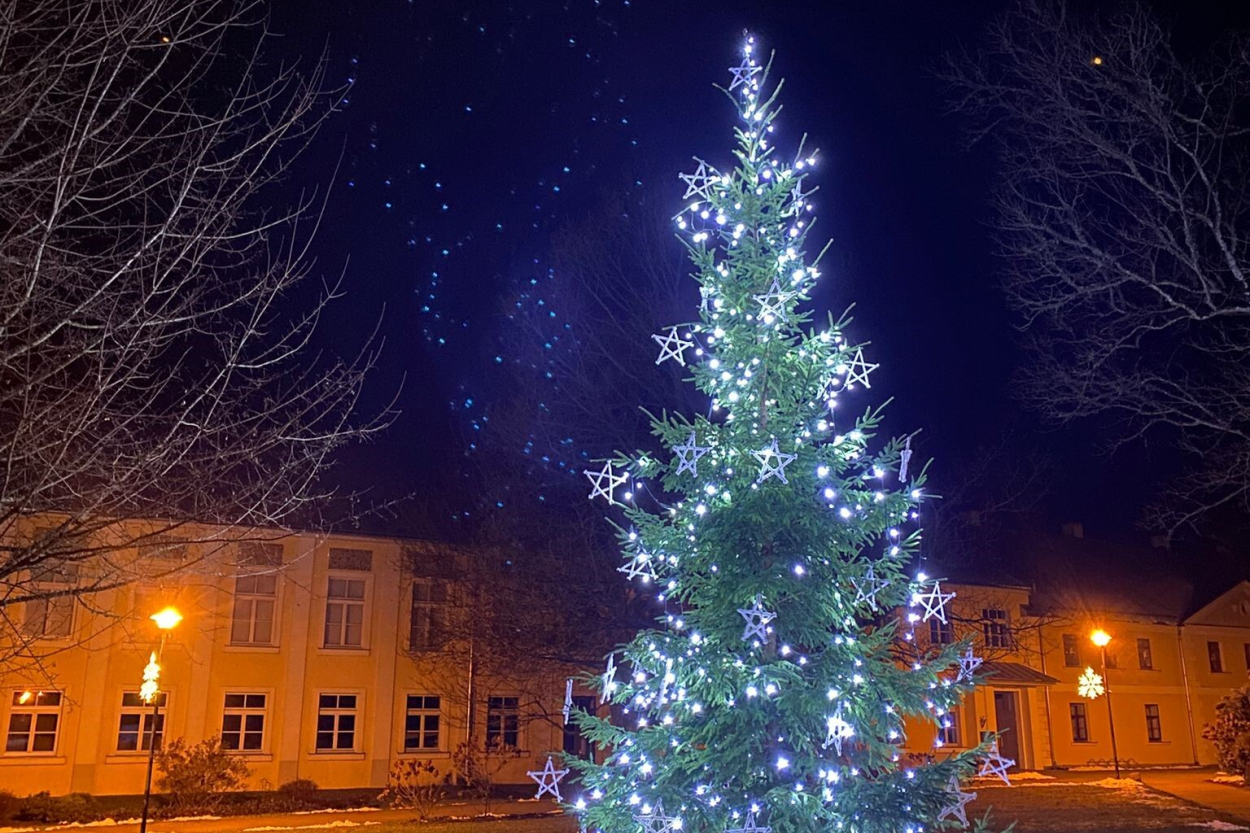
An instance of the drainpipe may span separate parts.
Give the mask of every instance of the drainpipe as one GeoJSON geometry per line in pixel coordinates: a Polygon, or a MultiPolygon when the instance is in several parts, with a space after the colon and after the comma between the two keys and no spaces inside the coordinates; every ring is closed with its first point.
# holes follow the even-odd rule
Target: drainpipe
{"type": "Polygon", "coordinates": [[[1191,747],[1192,761],[1195,766],[1199,764],[1197,756],[1195,726],[1189,677],[1187,671],[1187,666],[1184,646],[1182,636],[1182,625],[1178,624],[1176,628],[1178,648],[1180,659],[1188,722],[1189,736],[1191,747]]]}
{"type": "MultiPolygon", "coordinates": [[[[1047,727],[1048,744],[1051,767],[1056,769],[1058,766],[1055,754],[1053,723],[1051,709],[1051,686],[1043,683],[1044,697],[1044,704],[1047,727]]],[[[1040,671],[1046,675],[1045,654],[1042,633],[1042,629],[1039,625],[1038,633],[1040,671]]]]}

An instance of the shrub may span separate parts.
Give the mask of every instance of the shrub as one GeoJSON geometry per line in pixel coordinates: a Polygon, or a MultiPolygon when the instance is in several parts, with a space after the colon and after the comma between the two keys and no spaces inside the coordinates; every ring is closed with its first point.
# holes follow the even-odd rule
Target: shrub
{"type": "Polygon", "coordinates": [[[380,801],[391,807],[415,810],[420,821],[426,821],[435,805],[443,796],[448,776],[442,775],[431,760],[395,760],[390,769],[387,788],[379,797],[380,801]]]}
{"type": "Polygon", "coordinates": [[[251,770],[244,760],[222,749],[219,738],[214,736],[194,745],[188,745],[181,737],[163,745],[157,753],[156,764],[161,773],[156,787],[167,795],[167,807],[175,814],[212,812],[220,806],[224,793],[240,790],[245,784],[251,770]]]}
{"type": "Polygon", "coordinates": [[[98,820],[101,816],[101,809],[94,797],[85,793],[73,793],[63,796],[53,797],[46,790],[29,796],[22,800],[16,814],[17,819],[50,824],[58,824],[75,822],[84,823],[98,820]]]}
{"type": "Polygon", "coordinates": [[[299,778],[284,783],[277,788],[279,793],[296,798],[310,798],[319,788],[318,784],[311,779],[299,778]]]}
{"type": "Polygon", "coordinates": [[[1215,744],[1219,766],[1228,773],[1242,775],[1250,784],[1250,684],[1228,695],[1216,705],[1217,716],[1215,721],[1206,725],[1202,736],[1215,744]]]}
{"type": "Polygon", "coordinates": [[[6,790],[0,790],[0,822],[6,822],[14,820],[17,816],[20,810],[23,801],[15,794],[6,790]]]}

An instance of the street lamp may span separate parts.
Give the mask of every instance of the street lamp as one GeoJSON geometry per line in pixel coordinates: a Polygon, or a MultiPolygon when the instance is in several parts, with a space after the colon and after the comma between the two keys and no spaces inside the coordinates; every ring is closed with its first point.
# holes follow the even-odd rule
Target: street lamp
{"type": "MultiPolygon", "coordinates": [[[[157,741],[157,731],[160,714],[160,696],[161,691],[159,683],[161,668],[160,662],[168,632],[179,624],[183,618],[176,608],[169,606],[149,617],[160,631],[160,640],[157,650],[151,653],[149,660],[143,671],[143,682],[140,688],[140,697],[144,702],[152,705],[152,723],[149,735],[149,753],[146,775],[143,808],[141,818],[140,833],[146,833],[150,804],[151,787],[157,741]]],[[[140,740],[143,736],[143,728],[140,724],[140,740]]]]}
{"type": "Polygon", "coordinates": [[[1106,646],[1112,641],[1112,636],[1102,629],[1096,629],[1090,635],[1091,641],[1100,648],[1102,667],[1102,682],[1107,704],[1115,777],[1119,780],[1120,774],[1112,708],[1110,686],[1108,677],[1107,656],[1106,646]]]}

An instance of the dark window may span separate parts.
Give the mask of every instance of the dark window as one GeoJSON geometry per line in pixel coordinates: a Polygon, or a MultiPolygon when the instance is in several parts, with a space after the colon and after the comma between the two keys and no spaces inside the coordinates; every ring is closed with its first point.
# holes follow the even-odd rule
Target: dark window
{"type": "Polygon", "coordinates": [[[406,701],[404,751],[429,750],[441,749],[441,697],[428,695],[408,695],[406,701]]]}
{"type": "MultiPolygon", "coordinates": [[[[145,703],[137,692],[125,692],[122,697],[116,748],[120,751],[145,751],[150,750],[153,742],[153,729],[155,725],[155,747],[160,748],[163,735],[164,713],[154,715],[151,704],[145,703]]],[[[167,692],[159,692],[156,697],[159,708],[165,708],[167,701],[167,692]]]]}
{"type": "Polygon", "coordinates": [[[439,581],[419,580],[413,583],[410,619],[410,646],[412,650],[434,650],[443,647],[445,640],[447,589],[446,583],[439,581]]]}
{"type": "Polygon", "coordinates": [[[1118,655],[1112,650],[1105,650],[1104,655],[1105,667],[1109,669],[1118,669],[1118,655]]]}
{"type": "Polygon", "coordinates": [[[1082,703],[1070,703],[1070,718],[1073,742],[1088,742],[1089,738],[1086,708],[1086,704],[1082,703]]]}
{"type": "Polygon", "coordinates": [[[488,748],[504,747],[519,748],[519,698],[506,696],[490,696],[488,700],[486,735],[486,743],[488,748]]]}
{"type": "Polygon", "coordinates": [[[44,691],[36,692],[26,690],[13,692],[5,751],[11,753],[52,753],[56,748],[62,697],[60,693],[44,691]]]}
{"type": "Polygon", "coordinates": [[[1139,668],[1143,670],[1150,670],[1154,668],[1151,641],[1147,638],[1137,638],[1137,649],[1139,668]]]}
{"type": "Polygon", "coordinates": [[[960,715],[958,709],[952,709],[942,718],[939,735],[943,744],[957,746],[961,744],[961,724],[960,715]]]}
{"type": "MultiPolygon", "coordinates": [[[[587,739],[572,718],[563,725],[563,752],[585,759],[591,758],[593,754],[593,744],[587,739]]],[[[583,711],[594,714],[596,710],[596,698],[592,696],[573,696],[572,701],[572,712],[583,711]]]]}
{"type": "Polygon", "coordinates": [[[316,749],[320,751],[330,751],[355,750],[355,744],[357,713],[357,695],[323,694],[319,696],[319,707],[316,740],[316,749]]]}
{"type": "Polygon", "coordinates": [[[1160,715],[1158,705],[1154,704],[1146,704],[1145,708],[1146,722],[1148,741],[1153,742],[1162,742],[1162,736],[1160,715]]]}
{"type": "Polygon", "coordinates": [[[1073,634],[1063,634],[1062,638],[1064,659],[1065,666],[1070,667],[1082,667],[1078,637],[1073,634]]]}
{"type": "Polygon", "coordinates": [[[1011,640],[1007,611],[1002,609],[983,609],[982,613],[983,623],[983,630],[986,646],[992,648],[1011,648],[1011,640]]]}
{"type": "Polygon", "coordinates": [[[1218,641],[1207,641],[1207,647],[1210,669],[1212,673],[1222,673],[1224,669],[1222,654],[1221,645],[1218,641]]]}
{"type": "Polygon", "coordinates": [[[223,749],[241,752],[259,752],[263,750],[267,695],[256,693],[226,693],[222,720],[221,745],[223,749]]]}
{"type": "Polygon", "coordinates": [[[236,580],[231,629],[231,644],[243,644],[268,645],[272,643],[277,579],[276,573],[239,576],[236,580]]]}
{"type": "Polygon", "coordinates": [[[954,642],[953,629],[952,625],[949,621],[943,622],[936,618],[931,618],[929,622],[930,634],[930,643],[935,644],[946,645],[954,642]]]}

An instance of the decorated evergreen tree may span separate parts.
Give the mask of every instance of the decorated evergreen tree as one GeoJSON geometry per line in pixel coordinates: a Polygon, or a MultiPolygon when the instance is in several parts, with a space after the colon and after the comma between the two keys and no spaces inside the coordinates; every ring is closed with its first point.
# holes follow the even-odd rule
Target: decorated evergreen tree
{"type": "MultiPolygon", "coordinates": [[[[1008,764],[991,740],[961,754],[904,755],[904,718],[939,725],[971,687],[978,660],[969,645],[929,645],[915,640],[915,625],[944,615],[951,596],[935,581],[914,573],[925,474],[909,469],[910,437],[872,447],[881,412],[871,408],[855,420],[835,418],[835,405],[871,387],[864,345],[847,341],[845,317],[816,329],[804,307],[820,273],[804,249],[813,218],[807,179],[816,154],[783,161],[773,144],[778,94],[749,39],[727,90],[740,115],[734,164],[722,171],[699,159],[676,222],[704,298],[697,322],[663,328],[658,360],[690,364],[695,385],[711,398],[707,418],[666,415],[653,423],[668,455],[619,456],[587,472],[594,497],[622,507],[626,576],[653,587],[665,610],[658,623],[611,656],[600,682],[602,700],[613,705],[610,719],[580,712],[574,718],[607,755],[603,762],[571,761],[582,773],[581,795],[570,797],[586,829],[609,833],[850,831],[903,833],[965,822],[969,794],[958,786],[981,759],[981,774],[1004,775],[1008,764]]],[[[541,785],[563,773],[533,773],[541,785]]]]}

